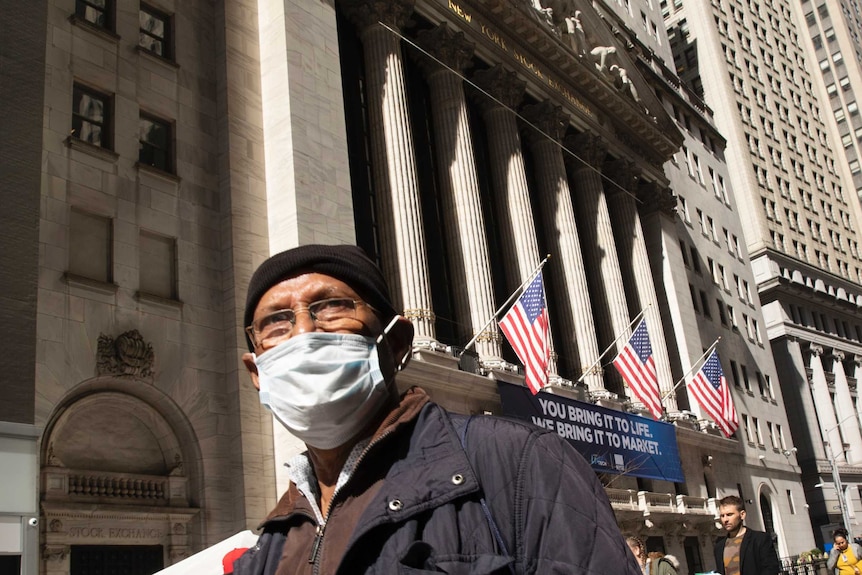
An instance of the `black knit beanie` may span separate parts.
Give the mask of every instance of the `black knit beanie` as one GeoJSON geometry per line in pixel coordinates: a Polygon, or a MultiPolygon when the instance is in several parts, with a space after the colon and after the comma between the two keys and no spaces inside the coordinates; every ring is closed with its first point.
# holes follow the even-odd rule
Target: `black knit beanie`
{"type": "MultiPolygon", "coordinates": [[[[344,282],[357,292],[359,296],[381,314],[384,324],[397,314],[391,302],[388,287],[380,269],[365,253],[361,248],[351,245],[326,245],[308,244],[273,255],[261,264],[254,273],[249,283],[244,318],[244,327],[252,324],[255,310],[260,300],[267,291],[280,282],[301,272],[315,272],[328,275],[344,282]]],[[[250,341],[249,350],[253,351],[250,341]]]]}

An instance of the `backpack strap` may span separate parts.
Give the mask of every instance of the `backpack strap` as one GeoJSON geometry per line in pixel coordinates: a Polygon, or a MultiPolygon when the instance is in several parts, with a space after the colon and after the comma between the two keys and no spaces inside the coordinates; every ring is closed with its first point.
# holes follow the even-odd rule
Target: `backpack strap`
{"type": "MultiPolygon", "coordinates": [[[[500,531],[495,521],[485,500],[484,495],[480,499],[480,504],[487,521],[490,529],[501,551],[506,555],[511,557],[500,531]]],[[[455,422],[452,422],[455,427],[458,434],[462,449],[466,452],[466,447],[467,433],[470,423],[474,416],[470,415],[464,422],[463,427],[459,427],[455,422]]],[[[510,562],[508,566],[512,575],[516,575],[515,566],[510,562]]],[[[476,475],[477,481],[479,481],[478,473],[476,475]]]]}

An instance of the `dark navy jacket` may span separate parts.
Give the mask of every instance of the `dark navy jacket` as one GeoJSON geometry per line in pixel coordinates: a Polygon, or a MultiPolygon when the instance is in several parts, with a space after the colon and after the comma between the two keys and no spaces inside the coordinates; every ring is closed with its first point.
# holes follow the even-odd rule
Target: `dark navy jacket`
{"type": "MultiPolygon", "coordinates": [[[[365,456],[354,474],[379,468],[384,474],[382,484],[360,516],[337,570],[338,574],[446,573],[479,575],[516,573],[614,575],[640,575],[640,571],[619,530],[605,492],[594,472],[574,448],[554,433],[517,421],[485,416],[469,418],[450,414],[432,402],[424,406],[412,424],[401,428],[365,456]],[[480,502],[484,497],[494,521],[489,522],[480,502]],[[458,434],[468,427],[464,447],[458,434]],[[492,535],[493,524],[499,528],[500,539],[492,535]]],[[[292,530],[315,519],[306,513],[293,512],[267,520],[258,544],[234,563],[235,575],[274,575],[285,541],[292,530]]]]}

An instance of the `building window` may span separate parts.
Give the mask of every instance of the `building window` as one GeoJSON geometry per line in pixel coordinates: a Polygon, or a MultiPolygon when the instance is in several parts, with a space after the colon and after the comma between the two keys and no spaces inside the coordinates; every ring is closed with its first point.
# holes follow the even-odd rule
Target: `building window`
{"type": "Polygon", "coordinates": [[[78,210],[73,208],[70,214],[70,237],[69,266],[68,271],[73,275],[106,283],[112,283],[112,219],[78,210]]]}
{"type": "Polygon", "coordinates": [[[175,239],[155,234],[141,230],[139,237],[139,266],[140,272],[139,291],[146,294],[158,296],[167,299],[177,299],[177,278],[176,245],[175,239]]]}
{"type": "Polygon", "coordinates": [[[76,84],[73,87],[72,136],[77,139],[93,145],[105,148],[111,149],[110,126],[110,111],[111,97],[76,84]]]}
{"type": "Polygon", "coordinates": [[[749,417],[745,414],[741,414],[744,429],[746,437],[748,443],[754,444],[754,437],[749,420],[749,417]]]}
{"type": "Polygon", "coordinates": [[[795,503],[793,498],[792,491],[788,489],[786,491],[789,509],[791,514],[796,514],[795,503]]]}
{"type": "Polygon", "coordinates": [[[143,49],[162,57],[170,59],[173,57],[171,31],[171,18],[167,15],[142,4],[139,13],[139,24],[140,28],[139,37],[139,46],[143,49]]]}
{"type": "Polygon", "coordinates": [[[113,28],[112,7],[113,0],[76,0],[75,13],[76,16],[96,26],[110,30],[113,28]]]}
{"type": "Polygon", "coordinates": [[[167,172],[173,172],[172,128],[170,123],[145,114],[141,114],[139,124],[139,163],[154,167],[167,172]]]}
{"type": "Polygon", "coordinates": [[[758,445],[762,447],[764,443],[759,419],[756,417],[752,417],[752,426],[754,430],[757,442],[758,445]]]}
{"type": "Polygon", "coordinates": [[[705,291],[700,290],[700,298],[701,302],[702,312],[704,316],[711,319],[712,317],[708,300],[708,297],[705,291]]]}

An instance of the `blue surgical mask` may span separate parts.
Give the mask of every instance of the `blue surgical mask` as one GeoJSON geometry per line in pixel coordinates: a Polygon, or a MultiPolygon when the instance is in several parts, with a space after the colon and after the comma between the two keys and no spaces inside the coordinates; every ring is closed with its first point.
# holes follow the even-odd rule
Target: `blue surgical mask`
{"type": "Polygon", "coordinates": [[[362,430],[386,402],[390,394],[378,357],[378,340],[360,335],[314,332],[296,336],[254,358],[258,371],[261,403],[266,406],[286,429],[308,445],[321,449],[331,449],[344,444],[362,430]]]}

